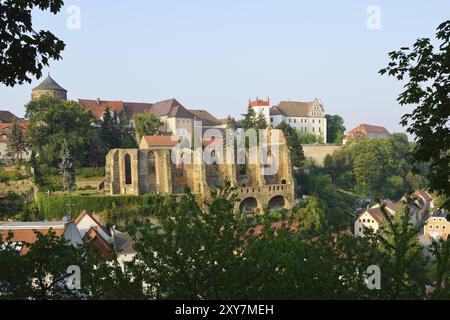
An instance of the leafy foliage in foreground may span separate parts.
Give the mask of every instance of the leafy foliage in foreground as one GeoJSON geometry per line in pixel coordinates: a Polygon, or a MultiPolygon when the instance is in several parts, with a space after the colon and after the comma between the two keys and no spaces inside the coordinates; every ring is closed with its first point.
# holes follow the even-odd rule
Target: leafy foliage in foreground
{"type": "Polygon", "coordinates": [[[75,248],[51,234],[39,237],[38,241],[30,246],[27,254],[21,255],[8,244],[0,253],[0,264],[4,272],[0,273],[1,293],[0,298],[19,299],[264,299],[370,299],[376,298],[395,299],[450,298],[449,241],[432,244],[430,259],[425,258],[423,249],[418,246],[415,233],[406,214],[386,224],[386,229],[373,236],[362,238],[341,235],[336,237],[325,234],[319,237],[306,239],[288,222],[277,226],[271,225],[268,218],[262,226],[255,226],[253,221],[242,217],[234,211],[235,190],[228,184],[211,192],[210,198],[201,205],[190,193],[182,197],[164,197],[152,209],[153,219],[144,219],[130,226],[135,242],[134,248],[137,255],[124,273],[117,264],[104,262],[90,244],[75,248]],[[75,264],[81,267],[82,290],[75,292],[66,290],[64,286],[55,284],[64,282],[66,266],[75,264]],[[381,290],[369,290],[365,283],[367,267],[376,264],[381,268],[381,290]],[[432,295],[426,295],[425,284],[435,285],[436,289],[432,295]],[[34,278],[38,286],[30,290],[30,283],[34,278]]]}
{"type": "MultiPolygon", "coordinates": [[[[436,49],[429,38],[418,39],[411,48],[404,47],[397,51],[389,52],[390,61],[387,67],[380,70],[379,74],[386,74],[395,78],[400,81],[406,80],[405,89],[398,97],[397,101],[402,105],[411,105],[415,106],[413,111],[404,115],[401,122],[403,126],[408,127],[407,131],[415,137],[416,144],[413,153],[416,173],[419,172],[419,165],[424,162],[429,164],[430,169],[427,175],[431,189],[443,195],[450,196],[450,185],[449,181],[450,171],[450,129],[449,125],[450,111],[450,20],[446,20],[437,28],[436,39],[441,43],[436,49]]],[[[445,205],[450,208],[450,201],[445,205]]]]}

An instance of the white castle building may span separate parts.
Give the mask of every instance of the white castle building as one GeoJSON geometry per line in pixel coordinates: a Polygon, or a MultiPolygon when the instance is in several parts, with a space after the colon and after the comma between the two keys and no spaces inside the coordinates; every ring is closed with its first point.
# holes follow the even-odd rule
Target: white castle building
{"type": "Polygon", "coordinates": [[[270,99],[264,100],[258,98],[254,101],[249,101],[249,107],[253,107],[256,113],[264,115],[268,123],[275,127],[284,122],[297,130],[301,133],[309,133],[323,136],[325,141],[327,134],[327,121],[325,117],[325,112],[324,107],[321,101],[317,99],[310,102],[286,101],[281,101],[278,105],[270,106],[270,99]]]}

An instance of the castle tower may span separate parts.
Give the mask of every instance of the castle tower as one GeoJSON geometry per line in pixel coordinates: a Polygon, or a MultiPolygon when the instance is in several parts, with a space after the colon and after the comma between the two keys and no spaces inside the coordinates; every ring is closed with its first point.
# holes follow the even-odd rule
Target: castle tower
{"type": "Polygon", "coordinates": [[[261,100],[257,97],[255,101],[249,100],[249,107],[253,108],[256,114],[256,115],[263,114],[265,118],[268,125],[272,124],[271,123],[270,118],[270,100],[268,97],[267,100],[261,100]]]}
{"type": "Polygon", "coordinates": [[[37,100],[40,96],[47,95],[63,100],[67,100],[67,90],[61,87],[55,80],[51,78],[49,74],[38,86],[33,89],[32,90],[32,100],[37,100]]]}

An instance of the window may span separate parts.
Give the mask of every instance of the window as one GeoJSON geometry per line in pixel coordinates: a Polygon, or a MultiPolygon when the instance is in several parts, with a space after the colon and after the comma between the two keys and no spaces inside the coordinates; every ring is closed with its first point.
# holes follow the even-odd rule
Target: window
{"type": "Polygon", "coordinates": [[[289,119],[289,123],[291,123],[291,119],[289,119]]]}
{"type": "Polygon", "coordinates": [[[364,224],[366,221],[366,219],[363,219],[364,224]]]}
{"type": "Polygon", "coordinates": [[[312,121],[313,125],[315,122],[314,118],[312,121]]]}
{"type": "Polygon", "coordinates": [[[132,183],[131,165],[131,158],[129,154],[126,154],[124,159],[125,163],[125,184],[127,185],[131,185],[132,183]]]}
{"type": "Polygon", "coordinates": [[[271,118],[271,122],[273,123],[273,118],[271,118]]]}
{"type": "Polygon", "coordinates": [[[430,229],[433,229],[433,227],[434,226],[430,225],[430,229]]]}

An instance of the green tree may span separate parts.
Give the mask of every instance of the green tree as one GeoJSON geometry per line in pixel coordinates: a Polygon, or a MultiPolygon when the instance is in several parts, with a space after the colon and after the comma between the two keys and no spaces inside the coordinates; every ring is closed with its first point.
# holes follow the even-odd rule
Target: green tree
{"type": "Polygon", "coordinates": [[[256,129],[265,129],[269,126],[268,125],[267,121],[263,113],[260,113],[256,116],[254,125],[256,129]]]}
{"type": "Polygon", "coordinates": [[[133,118],[134,126],[136,132],[137,138],[138,144],[144,135],[159,135],[161,130],[162,123],[160,119],[151,112],[146,112],[137,115],[133,118]]]}
{"type": "Polygon", "coordinates": [[[105,146],[107,150],[116,148],[120,148],[122,142],[119,122],[117,114],[115,111],[111,112],[111,110],[107,107],[103,114],[103,119],[102,121],[99,135],[101,140],[105,146]]]}
{"type": "Polygon", "coordinates": [[[344,125],[344,120],[341,116],[337,115],[328,115],[328,114],[325,116],[327,120],[327,143],[342,143],[342,141],[345,136],[345,133],[344,135],[346,129],[344,125]]]}
{"type": "Polygon", "coordinates": [[[0,82],[8,86],[12,86],[26,82],[31,82],[30,75],[40,78],[42,74],[42,68],[48,65],[49,59],[59,60],[61,58],[60,54],[66,45],[57,38],[49,31],[40,30],[38,31],[33,28],[32,17],[32,13],[35,8],[42,10],[49,10],[54,14],[58,13],[63,5],[63,0],[27,0],[18,2],[13,0],[5,0],[0,2],[0,82]]]}
{"type": "Polygon", "coordinates": [[[285,137],[288,148],[290,152],[291,160],[292,164],[295,168],[299,168],[303,166],[305,159],[304,153],[296,130],[287,124],[284,121],[278,125],[276,129],[282,130],[285,137]]]}
{"type": "Polygon", "coordinates": [[[125,112],[121,112],[118,116],[119,122],[119,127],[121,143],[120,148],[137,148],[138,146],[137,142],[136,141],[136,134],[132,124],[126,115],[125,112]]]}
{"type": "Polygon", "coordinates": [[[378,139],[361,138],[348,143],[340,150],[333,153],[332,157],[325,164],[325,168],[332,178],[334,183],[341,188],[348,190],[352,190],[359,194],[380,197],[397,197],[401,194],[407,192],[407,185],[405,179],[411,168],[408,161],[410,154],[411,146],[404,134],[393,134],[390,138],[378,139]]]}
{"type": "Polygon", "coordinates": [[[74,163],[79,164],[84,162],[90,142],[94,133],[92,126],[95,120],[91,113],[72,101],[64,101],[48,96],[43,96],[38,99],[30,102],[26,106],[26,118],[29,119],[29,125],[26,136],[29,143],[38,156],[40,161],[52,167],[57,167],[61,158],[61,149],[65,139],[73,149],[78,151],[74,155],[74,163]]]}
{"type": "Polygon", "coordinates": [[[294,210],[293,208],[292,216],[299,225],[299,231],[303,234],[310,236],[318,235],[326,229],[327,225],[326,217],[324,208],[318,199],[314,196],[310,196],[306,202],[301,202],[294,210]]]}
{"type": "Polygon", "coordinates": [[[21,164],[23,159],[22,158],[23,153],[27,152],[25,138],[21,127],[19,122],[16,119],[10,128],[10,131],[7,136],[8,143],[7,146],[7,153],[12,159],[14,163],[21,164]]]}
{"type": "Polygon", "coordinates": [[[380,205],[384,218],[383,229],[369,237],[379,245],[376,256],[377,263],[381,270],[382,291],[380,291],[381,297],[391,299],[419,299],[424,298],[425,292],[425,284],[427,281],[427,270],[429,267],[429,262],[423,251],[419,243],[416,231],[410,220],[410,216],[409,207],[405,205],[397,212],[394,218],[384,209],[384,205],[380,205]]]}
{"type": "Polygon", "coordinates": [[[253,107],[249,106],[247,112],[247,113],[241,115],[245,118],[240,121],[245,130],[256,127],[256,122],[257,116],[255,111],[253,107]]]}
{"type": "Polygon", "coordinates": [[[324,138],[322,134],[317,135],[312,133],[302,132],[298,132],[299,139],[301,144],[320,144],[324,143],[324,138]]]}
{"type": "Polygon", "coordinates": [[[72,152],[68,143],[67,140],[64,140],[61,151],[61,159],[60,168],[62,176],[64,191],[71,191],[76,188],[75,179],[75,170],[73,161],[72,152]]]}
{"type": "Polygon", "coordinates": [[[390,62],[387,67],[378,72],[383,75],[387,74],[394,77],[401,82],[406,79],[405,90],[399,96],[397,100],[401,105],[414,105],[415,109],[410,113],[405,114],[400,123],[407,128],[408,132],[414,136],[416,142],[413,154],[416,174],[418,170],[417,165],[424,162],[429,163],[430,170],[427,176],[431,189],[441,194],[450,195],[450,185],[449,181],[450,171],[450,129],[448,122],[450,115],[450,98],[449,94],[450,81],[449,77],[450,63],[450,20],[446,20],[437,28],[436,39],[441,42],[436,50],[429,38],[418,39],[411,48],[407,47],[402,48],[398,51],[393,51],[389,53],[390,62]]]}

